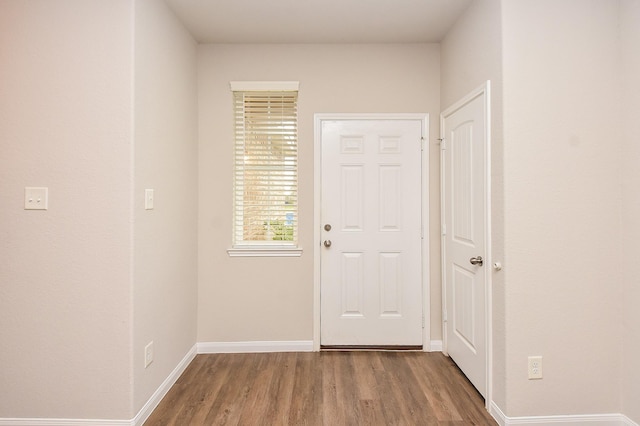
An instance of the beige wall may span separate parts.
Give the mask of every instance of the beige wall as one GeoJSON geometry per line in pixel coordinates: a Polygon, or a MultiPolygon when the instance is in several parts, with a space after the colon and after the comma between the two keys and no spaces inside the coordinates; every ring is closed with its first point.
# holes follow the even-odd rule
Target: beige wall
{"type": "MultiPolygon", "coordinates": [[[[447,34],[441,45],[441,105],[442,111],[488,80],[490,81],[491,111],[491,188],[492,198],[491,205],[492,241],[491,248],[493,260],[504,263],[503,201],[502,126],[502,36],[500,0],[475,0],[447,34]]],[[[493,318],[492,329],[493,350],[492,399],[503,407],[505,400],[505,354],[506,348],[504,324],[505,310],[504,295],[505,271],[493,273],[491,286],[493,318]]]]}
{"type": "Polygon", "coordinates": [[[134,166],[135,172],[134,201],[134,241],[133,330],[134,414],[139,410],[194,345],[196,341],[197,277],[197,136],[196,43],[162,1],[135,0],[135,134],[134,166]],[[144,369],[144,348],[149,341],[154,341],[154,361],[148,368],[144,369]],[[155,192],[155,205],[153,210],[144,210],[144,188],[153,188],[155,192]]]}
{"type": "Polygon", "coordinates": [[[640,357],[640,278],[637,265],[640,254],[638,243],[640,236],[640,173],[638,169],[640,162],[640,145],[637,138],[640,133],[640,50],[640,3],[636,0],[622,0],[620,12],[622,76],[621,80],[622,86],[621,118],[622,122],[622,157],[623,161],[622,174],[622,219],[623,241],[622,249],[623,261],[623,328],[622,332],[623,344],[623,363],[622,367],[623,389],[623,412],[636,422],[640,424],[640,371],[635,367],[640,357]]]}
{"type": "MultiPolygon", "coordinates": [[[[437,139],[439,106],[439,45],[417,44],[415,45],[204,45],[199,47],[199,237],[199,283],[198,342],[313,340],[313,168],[313,113],[380,112],[425,112],[431,114],[431,141],[437,139]],[[300,82],[299,109],[299,130],[300,244],[304,251],[302,258],[229,258],[225,250],[230,247],[231,229],[232,171],[232,103],[229,85],[230,80],[295,80],[300,82]]],[[[438,146],[431,144],[431,231],[434,236],[432,247],[432,337],[438,340],[441,335],[440,318],[439,223],[438,146]]]]}
{"type": "Polygon", "coordinates": [[[620,151],[618,29],[618,2],[606,0],[520,0],[503,2],[504,108],[504,162],[506,309],[506,404],[502,408],[508,416],[609,413],[620,412],[622,334],[620,325],[622,320],[621,300],[620,151]],[[544,355],[544,380],[527,381],[527,359],[529,355],[544,355]]]}
{"type": "Polygon", "coordinates": [[[130,229],[131,160],[132,34],[130,1],[89,2],[82,0],[5,0],[0,2],[0,391],[0,417],[131,418],[130,343],[131,282],[130,229]],[[24,186],[45,186],[49,188],[49,209],[45,211],[24,211],[24,186]]]}
{"type": "Polygon", "coordinates": [[[160,0],[90,2],[74,0],[40,1],[0,1],[0,158],[0,237],[0,296],[0,418],[40,417],[44,418],[131,419],[196,342],[197,274],[197,148],[196,44],[160,0]],[[24,186],[49,186],[49,210],[25,211],[22,207],[24,186]],[[143,210],[144,187],[156,189],[156,210],[143,210]],[[155,343],[155,361],[144,370],[143,346],[152,339],[155,343]]]}

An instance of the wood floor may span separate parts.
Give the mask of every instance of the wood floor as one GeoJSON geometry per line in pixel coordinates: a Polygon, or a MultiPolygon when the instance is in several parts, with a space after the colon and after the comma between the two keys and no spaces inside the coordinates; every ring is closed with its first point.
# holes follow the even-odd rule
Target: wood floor
{"type": "Polygon", "coordinates": [[[316,352],[309,353],[226,354],[198,355],[179,379],[147,421],[144,426],[159,425],[400,425],[496,425],[484,407],[484,401],[451,360],[440,353],[406,352],[316,352]]]}

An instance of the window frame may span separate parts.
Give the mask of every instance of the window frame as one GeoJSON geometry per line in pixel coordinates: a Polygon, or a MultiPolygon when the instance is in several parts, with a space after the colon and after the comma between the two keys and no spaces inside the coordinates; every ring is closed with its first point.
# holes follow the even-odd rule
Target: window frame
{"type": "MultiPolygon", "coordinates": [[[[298,257],[302,255],[302,249],[299,244],[299,202],[296,200],[297,219],[294,224],[295,228],[296,240],[290,243],[273,241],[266,241],[262,243],[258,241],[236,242],[236,210],[235,212],[236,202],[234,198],[232,217],[233,222],[232,226],[231,245],[227,252],[230,257],[298,257]]],[[[234,96],[234,92],[275,92],[292,91],[299,92],[299,82],[295,81],[230,81],[231,94],[234,96]]],[[[235,176],[236,168],[235,163],[233,169],[234,173],[233,190],[235,198],[236,185],[235,176]]],[[[298,155],[299,145],[299,141],[296,137],[296,158],[298,155]]],[[[299,171],[297,163],[296,166],[296,181],[299,181],[299,171]]],[[[234,110],[234,121],[237,113],[234,110]]],[[[234,146],[237,143],[234,135],[234,146]]],[[[296,184],[296,190],[299,194],[298,186],[296,184]]],[[[296,125],[299,120],[296,116],[296,125]]],[[[236,156],[234,151],[234,162],[236,156]]]]}

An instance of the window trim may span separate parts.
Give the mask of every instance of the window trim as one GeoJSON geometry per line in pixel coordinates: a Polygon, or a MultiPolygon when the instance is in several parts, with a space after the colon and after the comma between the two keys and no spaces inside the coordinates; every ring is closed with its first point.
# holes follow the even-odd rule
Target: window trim
{"type": "MultiPolygon", "coordinates": [[[[256,242],[250,242],[237,244],[233,244],[233,236],[231,242],[231,247],[227,249],[228,257],[300,257],[303,251],[299,243],[299,221],[297,224],[298,240],[293,244],[281,244],[270,242],[263,244],[256,242]]],[[[238,91],[256,92],[261,91],[286,91],[299,92],[299,81],[230,81],[230,85],[231,93],[238,91]]],[[[235,232],[235,228],[231,231],[235,232]]]]}
{"type": "Polygon", "coordinates": [[[231,91],[299,91],[299,81],[231,81],[230,84],[231,91]]]}
{"type": "Polygon", "coordinates": [[[229,257],[300,257],[303,252],[302,248],[294,246],[248,246],[244,247],[239,247],[226,249],[229,257]]]}

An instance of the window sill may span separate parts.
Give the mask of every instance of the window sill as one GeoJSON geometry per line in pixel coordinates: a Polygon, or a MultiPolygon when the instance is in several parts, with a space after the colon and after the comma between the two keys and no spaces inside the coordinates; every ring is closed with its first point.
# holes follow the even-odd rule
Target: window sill
{"type": "Polygon", "coordinates": [[[300,257],[303,251],[301,248],[295,247],[249,247],[245,248],[231,248],[227,250],[229,257],[300,257]]]}

